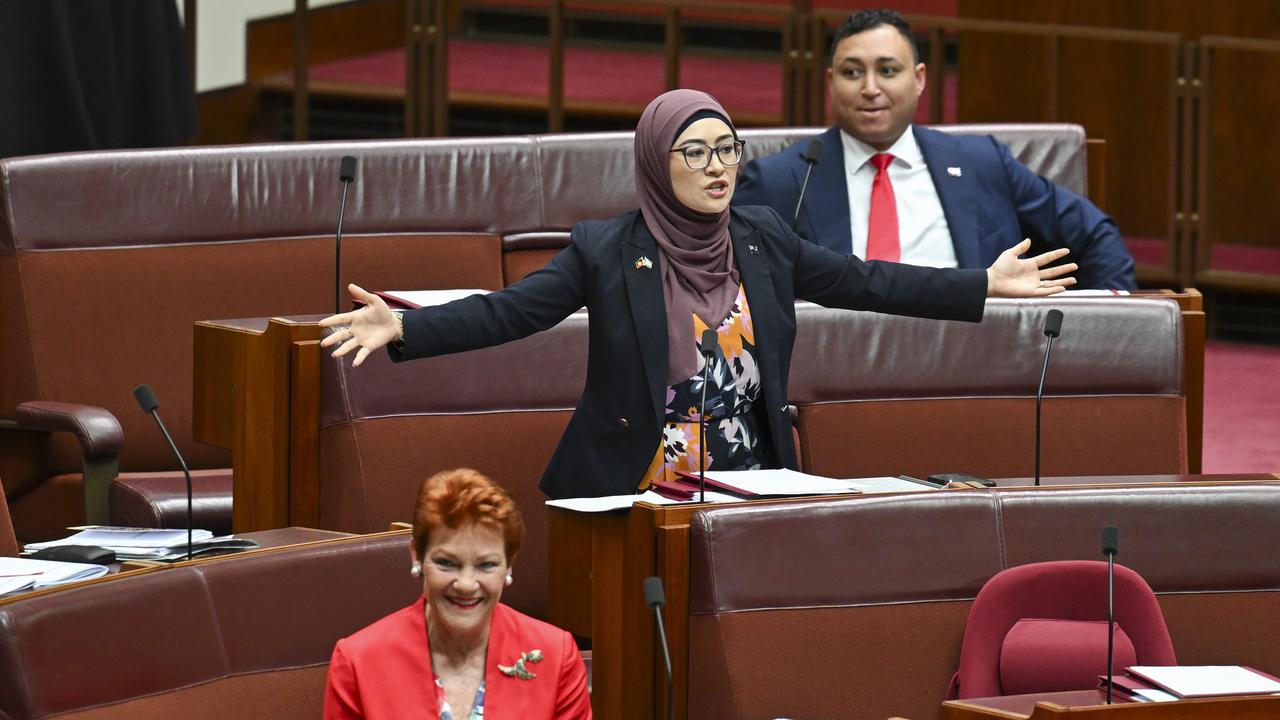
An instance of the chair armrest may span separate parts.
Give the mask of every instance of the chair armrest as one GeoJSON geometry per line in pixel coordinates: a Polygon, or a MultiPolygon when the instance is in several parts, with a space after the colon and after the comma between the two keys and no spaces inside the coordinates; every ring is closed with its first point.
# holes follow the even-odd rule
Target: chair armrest
{"type": "Polygon", "coordinates": [[[123,431],[117,419],[109,411],[96,406],[50,401],[29,401],[16,406],[13,418],[22,428],[46,432],[67,432],[75,435],[81,447],[85,513],[86,524],[101,525],[111,524],[108,502],[109,489],[119,470],[118,455],[123,446],[123,431]]]}
{"type": "Polygon", "coordinates": [[[29,428],[53,432],[69,432],[76,436],[86,459],[102,459],[117,455],[123,447],[123,432],[117,419],[109,411],[96,406],[50,401],[31,401],[18,404],[13,416],[20,424],[29,428]]]}

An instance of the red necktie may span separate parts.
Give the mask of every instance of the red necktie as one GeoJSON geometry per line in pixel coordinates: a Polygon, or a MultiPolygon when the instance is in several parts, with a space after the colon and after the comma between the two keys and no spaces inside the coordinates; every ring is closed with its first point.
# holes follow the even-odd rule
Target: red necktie
{"type": "Polygon", "coordinates": [[[901,254],[900,250],[899,229],[894,192],[887,168],[895,156],[885,153],[879,153],[871,157],[870,162],[877,169],[871,192],[866,260],[876,260],[899,261],[901,254]]]}

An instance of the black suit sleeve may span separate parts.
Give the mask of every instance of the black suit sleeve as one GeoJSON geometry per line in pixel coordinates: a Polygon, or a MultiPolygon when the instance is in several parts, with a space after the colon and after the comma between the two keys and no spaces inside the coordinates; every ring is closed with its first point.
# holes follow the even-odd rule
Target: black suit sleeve
{"type": "Polygon", "coordinates": [[[455,353],[503,344],[552,327],[585,305],[586,263],[576,243],[572,242],[545,266],[515,284],[497,292],[472,296],[441,305],[417,309],[405,313],[403,351],[388,345],[392,359],[396,361],[455,353]]]}
{"type": "Polygon", "coordinates": [[[793,233],[777,214],[772,214],[784,253],[794,256],[793,277],[795,297],[827,306],[925,318],[977,321],[982,318],[987,290],[986,269],[941,269],[878,261],[864,261],[852,255],[844,255],[805,241],[793,233]]]}

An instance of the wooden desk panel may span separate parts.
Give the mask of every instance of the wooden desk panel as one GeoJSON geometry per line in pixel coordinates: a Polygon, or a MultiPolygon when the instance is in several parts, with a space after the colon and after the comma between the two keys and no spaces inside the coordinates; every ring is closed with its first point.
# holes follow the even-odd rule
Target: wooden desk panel
{"type": "Polygon", "coordinates": [[[1132,720],[1216,720],[1223,718],[1258,720],[1280,718],[1280,697],[1264,696],[1191,700],[1163,703],[1133,703],[1117,700],[1110,705],[1105,704],[1105,692],[1087,691],[1037,694],[943,702],[940,715],[941,720],[1048,720],[1067,717],[1073,718],[1132,720]]]}

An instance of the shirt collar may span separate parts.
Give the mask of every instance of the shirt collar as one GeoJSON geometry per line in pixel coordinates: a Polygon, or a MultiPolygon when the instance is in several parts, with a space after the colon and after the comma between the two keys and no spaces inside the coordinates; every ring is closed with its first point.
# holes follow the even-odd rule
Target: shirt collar
{"type": "MultiPolygon", "coordinates": [[[[924,159],[915,137],[913,125],[909,125],[903,133],[886,152],[893,155],[895,163],[902,163],[909,168],[924,165],[924,159]]],[[[847,170],[850,174],[858,172],[863,166],[867,164],[872,156],[880,152],[842,129],[840,133],[843,147],[847,170]]]]}

